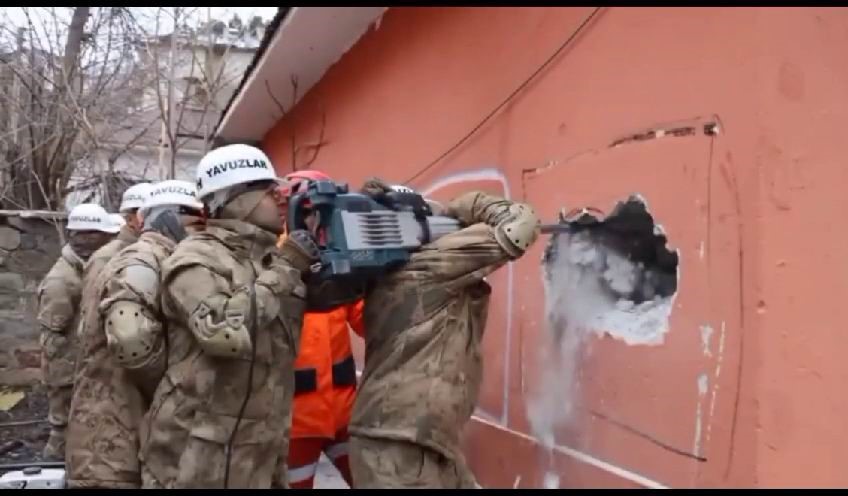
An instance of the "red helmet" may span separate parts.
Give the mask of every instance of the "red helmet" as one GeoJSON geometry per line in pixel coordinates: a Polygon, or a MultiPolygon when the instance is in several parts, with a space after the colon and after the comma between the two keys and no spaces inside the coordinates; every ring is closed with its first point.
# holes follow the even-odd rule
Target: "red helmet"
{"type": "Polygon", "coordinates": [[[295,171],[288,174],[284,177],[285,180],[293,182],[297,180],[309,180],[313,181],[328,180],[332,180],[328,175],[320,171],[316,170],[298,170],[300,171],[295,171]]]}
{"type": "Polygon", "coordinates": [[[311,181],[332,181],[331,177],[321,171],[315,170],[298,170],[285,175],[283,178],[283,184],[279,190],[282,197],[286,198],[298,192],[311,181]]]}

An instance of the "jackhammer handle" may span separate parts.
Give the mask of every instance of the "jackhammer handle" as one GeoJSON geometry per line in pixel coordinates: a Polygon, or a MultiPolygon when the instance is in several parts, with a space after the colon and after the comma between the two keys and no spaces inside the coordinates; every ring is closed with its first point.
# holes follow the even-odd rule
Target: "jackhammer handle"
{"type": "Polygon", "coordinates": [[[299,193],[292,196],[289,200],[289,202],[286,223],[286,228],[288,232],[300,229],[306,229],[305,218],[302,211],[302,204],[307,198],[305,193],[299,193]]]}

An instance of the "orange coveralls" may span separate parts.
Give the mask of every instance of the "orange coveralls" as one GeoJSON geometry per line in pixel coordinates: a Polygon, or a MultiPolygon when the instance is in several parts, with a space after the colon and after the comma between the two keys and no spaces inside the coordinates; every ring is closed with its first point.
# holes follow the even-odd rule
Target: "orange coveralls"
{"type": "Polygon", "coordinates": [[[347,429],[356,393],[356,370],[350,342],[349,325],[358,335],[363,336],[362,310],[364,301],[360,300],[355,303],[342,305],[326,311],[311,311],[304,315],[299,351],[295,363],[295,389],[288,461],[288,475],[290,488],[312,488],[319,459],[322,452],[330,459],[351,487],[351,478],[348,460],[348,434],[347,429]]]}

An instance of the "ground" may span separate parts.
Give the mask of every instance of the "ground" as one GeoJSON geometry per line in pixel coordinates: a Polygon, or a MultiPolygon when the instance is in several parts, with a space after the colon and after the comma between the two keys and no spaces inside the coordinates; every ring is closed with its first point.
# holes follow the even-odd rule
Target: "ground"
{"type": "MultiPolygon", "coordinates": [[[[7,411],[0,410],[0,465],[5,464],[28,462],[41,460],[41,452],[49,434],[49,427],[45,420],[47,412],[47,402],[43,388],[35,387],[31,389],[23,389],[25,397],[7,411]]],[[[346,483],[327,458],[322,456],[315,479],[315,488],[322,489],[343,489],[348,487],[346,483]]],[[[5,392],[0,389],[0,396],[5,392]]],[[[0,475],[5,471],[0,470],[0,475]]]]}
{"type": "MultiPolygon", "coordinates": [[[[49,426],[46,422],[47,402],[44,390],[40,387],[20,390],[26,395],[20,401],[7,411],[0,411],[0,464],[18,463],[41,460],[41,452],[49,434],[49,426]]],[[[0,390],[1,397],[8,390],[0,390]]]]}

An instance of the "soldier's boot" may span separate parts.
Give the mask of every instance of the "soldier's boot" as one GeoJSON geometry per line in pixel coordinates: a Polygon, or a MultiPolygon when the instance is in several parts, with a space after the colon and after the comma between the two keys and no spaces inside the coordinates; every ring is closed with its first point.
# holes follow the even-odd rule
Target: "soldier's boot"
{"type": "Polygon", "coordinates": [[[49,438],[42,452],[42,456],[45,461],[63,461],[65,456],[65,430],[63,426],[62,428],[52,427],[49,438]]]}

